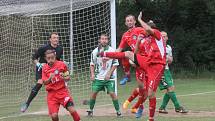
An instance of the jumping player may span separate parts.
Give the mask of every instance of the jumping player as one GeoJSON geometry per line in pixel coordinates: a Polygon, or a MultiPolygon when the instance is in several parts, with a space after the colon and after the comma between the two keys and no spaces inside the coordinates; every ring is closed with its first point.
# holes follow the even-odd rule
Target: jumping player
{"type": "Polygon", "coordinates": [[[145,35],[138,36],[136,49],[137,48],[139,48],[139,44],[141,43],[145,43],[145,51],[148,55],[142,55],[138,53],[136,54],[130,51],[124,52],[101,52],[99,55],[103,57],[107,57],[120,59],[123,58],[127,58],[134,62],[136,65],[145,70],[147,75],[147,79],[145,83],[144,82],[144,87],[147,91],[148,96],[149,100],[149,121],[154,121],[154,117],[156,106],[156,96],[155,96],[158,85],[159,84],[164,71],[164,66],[166,63],[166,58],[165,54],[166,48],[163,39],[159,30],[155,29],[153,29],[142,20],[142,11],[138,17],[138,20],[143,28],[144,28],[146,32],[145,35]]]}
{"type": "Polygon", "coordinates": [[[101,34],[100,38],[99,39],[99,47],[95,48],[92,53],[91,55],[90,70],[91,73],[90,77],[92,82],[92,93],[90,99],[90,109],[88,112],[88,116],[93,116],[93,111],[96,100],[97,94],[101,91],[105,91],[106,88],[108,94],[110,94],[111,99],[112,97],[113,104],[115,108],[117,116],[121,116],[121,114],[118,99],[115,93],[115,82],[116,76],[114,73],[115,70],[119,64],[117,60],[116,59],[112,59],[105,57],[99,57],[97,56],[99,52],[103,50],[105,52],[114,52],[115,50],[108,45],[109,39],[108,41],[108,36],[105,34],[101,34]]]}
{"type": "Polygon", "coordinates": [[[42,69],[42,78],[44,85],[45,83],[47,94],[47,102],[48,106],[49,114],[52,120],[53,121],[59,121],[58,114],[59,109],[60,105],[62,105],[69,111],[72,116],[74,121],[80,121],[80,117],[76,110],[75,110],[73,101],[66,84],[70,79],[69,71],[68,71],[67,67],[64,63],[64,62],[56,60],[56,51],[52,49],[48,49],[45,53],[45,58],[47,62],[48,63],[44,65],[42,69]]]}
{"type": "Polygon", "coordinates": [[[21,108],[21,112],[25,112],[30,105],[30,104],[34,98],[35,98],[39,91],[42,86],[43,83],[42,78],[42,68],[45,63],[47,63],[47,61],[45,59],[45,54],[46,50],[50,49],[54,49],[56,52],[56,59],[59,60],[62,58],[63,53],[63,49],[60,45],[59,47],[59,37],[58,33],[54,32],[52,34],[51,32],[49,39],[50,43],[43,46],[39,48],[38,49],[33,56],[33,59],[32,57],[34,64],[35,62],[36,68],[36,79],[37,83],[36,84],[32,89],[30,94],[26,102],[22,104],[21,108]]]}
{"type": "Polygon", "coordinates": [[[166,56],[167,56],[166,58],[167,62],[165,68],[164,75],[163,75],[164,77],[161,81],[159,86],[160,90],[163,90],[161,91],[165,93],[164,94],[162,104],[159,109],[159,113],[163,113],[166,114],[168,113],[166,109],[166,107],[170,99],[173,103],[175,107],[175,111],[181,113],[187,113],[188,111],[182,106],[180,104],[176,96],[176,93],[174,91],[175,89],[171,73],[169,67],[170,63],[171,64],[173,60],[172,51],[172,49],[170,45],[167,45],[168,37],[167,33],[163,31],[164,32],[161,32],[162,35],[165,43],[166,45],[166,56]]]}

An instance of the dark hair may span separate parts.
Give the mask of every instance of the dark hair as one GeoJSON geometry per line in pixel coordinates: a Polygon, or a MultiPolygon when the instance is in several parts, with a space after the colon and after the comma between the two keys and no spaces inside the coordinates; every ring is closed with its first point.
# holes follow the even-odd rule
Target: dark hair
{"type": "Polygon", "coordinates": [[[155,23],[151,20],[148,20],[150,21],[146,23],[152,28],[155,29],[157,29],[157,27],[155,23]]]}
{"type": "Polygon", "coordinates": [[[56,56],[56,51],[53,49],[48,49],[47,51],[46,49],[45,56],[48,54],[54,53],[56,56]]]}
{"type": "Polygon", "coordinates": [[[53,34],[58,35],[60,35],[56,32],[52,32],[49,36],[50,39],[53,34]]]}
{"type": "Polygon", "coordinates": [[[133,17],[133,18],[136,22],[136,19],[134,15],[130,14],[128,14],[125,18],[129,17],[133,17]]]}
{"type": "Polygon", "coordinates": [[[101,36],[105,36],[109,38],[108,34],[104,33],[101,33],[99,38],[101,38],[101,36]]]}

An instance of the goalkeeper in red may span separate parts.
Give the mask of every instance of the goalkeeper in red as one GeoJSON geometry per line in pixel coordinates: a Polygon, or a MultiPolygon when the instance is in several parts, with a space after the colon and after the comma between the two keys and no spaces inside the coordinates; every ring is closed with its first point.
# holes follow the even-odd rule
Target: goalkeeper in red
{"type": "MultiPolygon", "coordinates": [[[[138,36],[137,43],[135,48],[139,48],[139,45],[142,44],[145,49],[145,51],[147,55],[136,54],[130,51],[124,52],[101,52],[99,55],[103,57],[108,57],[120,59],[123,58],[127,58],[133,61],[136,65],[145,70],[148,78],[145,80],[144,85],[144,89],[146,89],[149,100],[149,121],[154,121],[154,117],[156,106],[156,91],[159,84],[164,71],[164,67],[166,63],[166,55],[165,57],[166,51],[166,47],[164,43],[164,41],[159,30],[155,29],[154,29],[145,23],[142,19],[142,11],[138,17],[138,20],[143,28],[144,28],[146,32],[145,35],[138,36]]],[[[144,99],[143,103],[146,100],[144,99]]]]}
{"type": "Polygon", "coordinates": [[[64,62],[56,60],[56,51],[50,49],[45,52],[45,58],[47,62],[48,63],[44,65],[42,69],[42,78],[44,85],[45,83],[47,94],[47,102],[48,106],[49,114],[52,120],[53,121],[59,121],[58,114],[59,109],[60,105],[61,105],[69,111],[72,116],[74,121],[80,121],[80,117],[76,110],[75,110],[73,101],[71,97],[66,83],[70,80],[70,77],[69,72],[66,65],[65,66],[64,62]]]}
{"type": "Polygon", "coordinates": [[[93,50],[92,55],[91,53],[90,71],[91,75],[90,76],[92,83],[92,92],[90,100],[90,110],[86,112],[88,112],[88,116],[93,116],[93,111],[96,100],[97,95],[100,91],[104,91],[107,90],[107,93],[111,95],[110,96],[112,99],[113,104],[116,111],[117,116],[121,116],[121,115],[118,98],[117,97],[115,93],[115,84],[116,76],[114,72],[118,65],[119,65],[118,60],[105,57],[99,57],[97,56],[100,51],[109,52],[114,52],[115,50],[108,45],[109,39],[108,41],[108,36],[105,34],[101,34],[100,38],[99,39],[99,46],[93,50]]]}

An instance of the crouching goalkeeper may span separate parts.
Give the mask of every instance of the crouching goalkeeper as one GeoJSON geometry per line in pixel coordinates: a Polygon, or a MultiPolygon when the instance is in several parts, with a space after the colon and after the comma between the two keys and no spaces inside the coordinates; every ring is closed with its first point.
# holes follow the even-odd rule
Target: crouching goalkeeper
{"type": "Polygon", "coordinates": [[[106,52],[115,52],[115,50],[108,45],[109,39],[107,35],[102,33],[99,39],[99,47],[95,48],[92,53],[91,55],[90,70],[91,74],[90,76],[92,83],[92,92],[90,100],[90,110],[86,111],[88,112],[88,116],[93,116],[93,111],[96,100],[97,94],[101,91],[105,91],[106,88],[108,95],[109,93],[112,99],[113,103],[113,104],[115,108],[117,116],[121,116],[121,114],[118,99],[115,93],[115,82],[116,76],[114,73],[115,70],[119,64],[117,60],[116,59],[112,59],[105,57],[99,57],[97,56],[99,52],[103,51],[106,52]]]}

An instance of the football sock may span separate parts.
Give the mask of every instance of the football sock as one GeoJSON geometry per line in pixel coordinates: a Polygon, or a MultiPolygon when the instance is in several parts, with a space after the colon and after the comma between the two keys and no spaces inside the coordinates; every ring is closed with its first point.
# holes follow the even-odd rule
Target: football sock
{"type": "Polygon", "coordinates": [[[156,97],[152,98],[150,98],[149,101],[149,118],[153,119],[155,113],[156,105],[156,97]]]}
{"type": "Polygon", "coordinates": [[[80,117],[78,113],[77,112],[77,111],[73,112],[71,114],[73,118],[74,121],[80,121],[80,117]]]}
{"type": "Polygon", "coordinates": [[[138,89],[134,89],[131,95],[128,99],[129,102],[132,102],[139,94],[139,93],[138,89]]]}
{"type": "Polygon", "coordinates": [[[177,109],[181,106],[180,105],[177,99],[175,92],[168,92],[169,96],[173,103],[176,109],[177,109]]]}
{"type": "Polygon", "coordinates": [[[90,110],[93,110],[94,109],[95,101],[97,100],[93,99],[90,99],[90,110]]]}
{"type": "Polygon", "coordinates": [[[142,109],[144,109],[144,105],[142,104],[140,104],[139,108],[142,109]]]}
{"type": "Polygon", "coordinates": [[[101,51],[100,55],[104,57],[108,57],[112,58],[119,59],[125,58],[125,53],[123,52],[104,52],[102,53],[101,51]]]}
{"type": "Polygon", "coordinates": [[[118,112],[120,108],[119,105],[118,99],[116,100],[112,100],[113,102],[114,107],[117,112],[118,112]]]}
{"type": "Polygon", "coordinates": [[[128,59],[127,58],[123,58],[122,60],[121,58],[121,64],[122,62],[123,69],[126,75],[126,77],[130,79],[130,64],[128,59]]]}
{"type": "Polygon", "coordinates": [[[169,94],[165,93],[165,96],[164,94],[162,104],[160,108],[165,109],[170,99],[170,98],[169,94]]]}
{"type": "Polygon", "coordinates": [[[38,93],[38,92],[42,86],[42,84],[37,83],[32,89],[30,94],[26,103],[28,105],[30,105],[31,101],[35,98],[38,93]]]}

